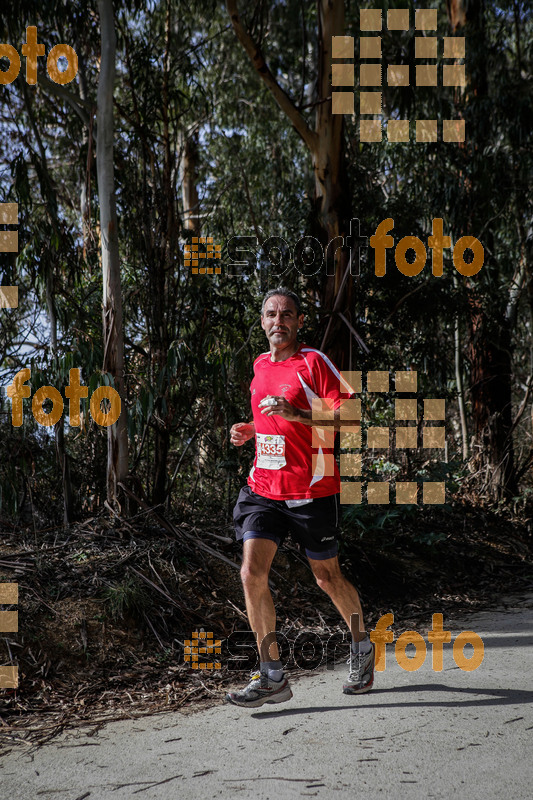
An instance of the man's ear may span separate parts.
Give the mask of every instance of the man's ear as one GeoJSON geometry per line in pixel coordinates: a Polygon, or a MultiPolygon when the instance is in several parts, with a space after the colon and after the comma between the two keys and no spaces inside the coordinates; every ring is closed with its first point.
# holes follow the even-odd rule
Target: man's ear
{"type": "Polygon", "coordinates": [[[298,319],[298,327],[299,329],[303,327],[304,321],[304,314],[301,314],[298,319]]]}

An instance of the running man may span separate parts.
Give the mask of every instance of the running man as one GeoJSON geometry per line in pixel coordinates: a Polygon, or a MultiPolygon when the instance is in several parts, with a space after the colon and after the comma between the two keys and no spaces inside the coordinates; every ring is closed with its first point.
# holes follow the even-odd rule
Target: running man
{"type": "Polygon", "coordinates": [[[332,447],[318,449],[312,434],[312,425],[324,427],[314,435],[332,433],[330,426],[339,427],[338,419],[318,423],[312,419],[312,398],[331,398],[334,410],[355,394],[326,355],[299,342],[296,337],[304,319],[298,296],[284,287],[279,287],[265,294],[261,312],[261,324],[270,345],[270,351],[259,356],[254,363],[254,376],[250,386],[253,421],[233,424],[229,440],[238,447],[255,436],[256,453],[246,486],[241,489],[233,514],[237,540],[243,540],[242,580],[249,623],[256,636],[260,659],[260,670],[251,674],[252,681],[242,690],[226,693],[226,700],[236,705],[254,708],[267,703],[279,703],[291,699],[292,692],[283,670],[275,637],[276,614],[268,582],[271,565],[277,549],[288,532],[303,546],[318,584],[329,596],[347,624],[352,636],[348,679],[342,687],[345,694],[365,693],[373,686],[374,646],[364,630],[362,609],[357,589],[341,574],[338,558],[340,476],[335,462],[333,475],[328,475],[322,455],[334,452],[332,447]]]}

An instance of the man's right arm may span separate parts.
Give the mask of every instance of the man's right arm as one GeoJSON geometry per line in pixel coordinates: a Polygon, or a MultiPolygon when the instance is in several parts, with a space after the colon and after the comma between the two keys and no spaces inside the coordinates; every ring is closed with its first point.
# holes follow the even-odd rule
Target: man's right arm
{"type": "Polygon", "coordinates": [[[236,446],[242,446],[247,441],[255,436],[255,425],[253,421],[249,422],[242,422],[234,424],[230,430],[230,442],[236,446]]]}

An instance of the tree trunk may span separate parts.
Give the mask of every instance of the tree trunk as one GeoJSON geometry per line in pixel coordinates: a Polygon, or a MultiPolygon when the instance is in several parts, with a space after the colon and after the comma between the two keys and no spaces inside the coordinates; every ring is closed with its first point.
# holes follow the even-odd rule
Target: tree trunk
{"type": "MultiPolygon", "coordinates": [[[[41,168],[36,170],[40,178],[41,196],[46,206],[52,227],[56,235],[59,235],[57,220],[57,201],[55,189],[48,168],[46,151],[42,141],[33,110],[30,96],[25,81],[22,85],[24,101],[30,123],[30,127],[39,152],[41,168]]],[[[65,450],[64,441],[64,419],[63,414],[54,427],[56,453],[61,474],[63,502],[63,525],[67,528],[73,519],[73,497],[68,456],[65,450]]],[[[57,357],[57,316],[54,302],[53,279],[53,274],[56,264],[47,261],[43,278],[51,332],[51,353],[57,357]]]]}
{"type": "Polygon", "coordinates": [[[169,100],[171,56],[171,42],[172,26],[171,21],[172,3],[167,0],[165,19],[165,39],[164,68],[162,92],[162,107],[164,156],[163,175],[163,201],[166,205],[160,211],[165,213],[165,220],[160,234],[161,244],[157,251],[159,256],[154,279],[156,288],[152,308],[153,329],[152,334],[153,370],[152,374],[153,384],[159,386],[154,404],[154,476],[152,498],[152,503],[157,506],[165,501],[168,480],[167,467],[170,437],[168,406],[169,383],[167,373],[167,360],[170,341],[169,332],[170,299],[169,292],[169,276],[172,265],[172,255],[176,249],[178,240],[175,196],[174,192],[175,178],[173,167],[175,163],[170,134],[169,117],[169,100]],[[163,400],[167,406],[167,411],[163,413],[163,400]],[[160,383],[160,375],[165,375],[164,380],[160,383]]]}
{"type": "MultiPolygon", "coordinates": [[[[512,281],[500,312],[495,304],[488,311],[487,300],[477,292],[470,281],[466,286],[470,311],[468,353],[471,365],[473,426],[476,453],[475,466],[486,475],[484,488],[495,502],[517,495],[517,486],[512,435],[512,381],[513,371],[511,341],[511,320],[515,289],[523,280],[524,276],[518,277],[518,271],[512,281]]],[[[482,0],[448,0],[447,5],[450,25],[454,33],[466,25],[469,34],[467,40],[474,54],[485,54],[484,7],[482,0]]],[[[460,235],[466,235],[482,228],[485,222],[479,211],[485,207],[483,193],[485,164],[477,157],[478,171],[470,172],[469,189],[470,199],[467,205],[472,211],[465,219],[465,228],[460,235]]],[[[471,89],[472,102],[478,103],[488,96],[488,86],[486,60],[484,56],[468,62],[471,66],[467,82],[471,89]]],[[[486,146],[486,128],[481,127],[473,141],[467,141],[465,154],[483,152],[486,146]]],[[[485,235],[487,241],[485,251],[493,259],[490,226],[485,235]]]]}
{"type": "MultiPolygon", "coordinates": [[[[63,524],[66,529],[73,520],[73,496],[70,472],[69,459],[65,449],[64,438],[64,415],[62,414],[59,420],[54,427],[56,451],[57,456],[62,478],[63,510],[63,524]]],[[[54,301],[53,282],[53,276],[50,265],[46,277],[46,297],[50,326],[51,352],[55,358],[57,355],[57,318],[54,301]]]]}
{"type": "Polygon", "coordinates": [[[188,135],[184,133],[182,141],[181,168],[182,197],[183,209],[183,224],[185,229],[192,231],[198,236],[200,232],[199,207],[199,199],[197,187],[198,143],[197,132],[188,135]]]}
{"type": "MultiPolygon", "coordinates": [[[[351,204],[344,159],[343,115],[333,115],[331,101],[331,36],[344,34],[344,0],[318,0],[318,48],[319,56],[318,97],[314,132],[308,125],[293,101],[277,82],[269,68],[260,49],[241,21],[236,0],[226,0],[226,5],[234,30],[259,76],[266,84],[276,101],[306,145],[312,160],[315,181],[313,234],[325,248],[334,237],[348,235],[351,216],[351,204]]],[[[351,279],[342,281],[349,264],[349,253],[339,249],[336,256],[335,274],[326,275],[322,288],[322,308],[331,314],[340,312],[350,322],[352,292],[351,279]]],[[[323,339],[322,346],[343,369],[348,365],[350,331],[339,315],[329,321],[323,339]]],[[[328,272],[334,273],[330,264],[328,272]]]]}
{"type": "Polygon", "coordinates": [[[465,410],[463,380],[462,369],[461,348],[460,325],[458,316],[455,317],[455,329],[454,346],[455,354],[455,372],[458,406],[461,428],[462,450],[462,456],[464,460],[468,460],[468,433],[466,415],[465,410]]]}
{"type": "Polygon", "coordinates": [[[515,476],[513,443],[511,434],[512,426],[512,408],[511,391],[512,363],[509,327],[503,322],[496,324],[490,322],[480,304],[471,301],[471,329],[470,351],[472,382],[471,389],[475,435],[479,453],[476,466],[483,468],[486,472],[485,487],[493,501],[512,498],[518,493],[515,476]]]}
{"type": "Polygon", "coordinates": [[[116,209],[114,182],[113,146],[114,131],[113,122],[113,101],[115,66],[115,36],[113,6],[112,0],[98,0],[101,31],[101,59],[97,99],[97,177],[100,217],[103,288],[103,318],[104,350],[103,369],[113,376],[114,386],[121,398],[121,412],[117,421],[108,428],[107,487],[107,499],[110,504],[115,503],[122,494],[119,490],[118,483],[127,479],[128,471],[128,446],[124,383],[124,352],[122,302],[116,209]]]}
{"type": "MultiPolygon", "coordinates": [[[[318,0],[319,30],[319,93],[315,129],[317,136],[317,147],[313,159],[315,178],[315,203],[319,224],[318,234],[323,231],[321,239],[325,246],[337,237],[346,237],[349,233],[351,214],[351,200],[346,171],[343,133],[344,119],[342,115],[332,115],[331,93],[331,62],[332,36],[344,35],[344,0],[318,0]]],[[[349,254],[345,248],[337,252],[336,263],[329,264],[322,286],[321,306],[330,314],[341,313],[351,321],[352,283],[350,277],[343,282],[344,273],[349,267],[349,254]]],[[[351,332],[339,316],[334,316],[328,324],[324,334],[321,347],[329,353],[340,368],[346,369],[349,364],[351,332]]],[[[329,252],[329,258],[332,262],[335,257],[329,252]]]]}

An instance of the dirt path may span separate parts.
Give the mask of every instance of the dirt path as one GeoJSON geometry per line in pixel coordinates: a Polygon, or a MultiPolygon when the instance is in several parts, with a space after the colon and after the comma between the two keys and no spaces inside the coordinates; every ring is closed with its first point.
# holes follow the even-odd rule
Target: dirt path
{"type": "Polygon", "coordinates": [[[355,698],[341,693],[347,666],[318,670],[292,683],[294,697],[287,703],[249,711],[223,703],[194,714],[177,713],[112,723],[92,737],[78,731],[65,734],[31,754],[22,749],[12,750],[0,763],[1,796],[27,800],[93,800],[139,796],[155,800],[240,797],[260,800],[309,796],[324,798],[440,798],[448,800],[456,791],[468,799],[531,798],[533,735],[533,596],[511,599],[506,609],[443,622],[452,631],[452,642],[461,630],[473,630],[484,639],[484,661],[475,671],[463,671],[455,664],[451,644],[444,646],[443,671],[433,672],[430,645],[423,665],[415,672],[406,671],[396,662],[394,644],[387,645],[386,670],[376,673],[375,690],[355,698]]]}

